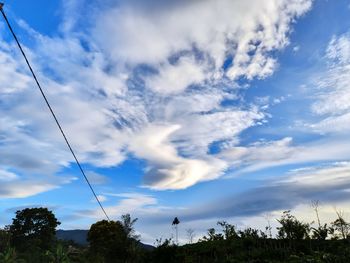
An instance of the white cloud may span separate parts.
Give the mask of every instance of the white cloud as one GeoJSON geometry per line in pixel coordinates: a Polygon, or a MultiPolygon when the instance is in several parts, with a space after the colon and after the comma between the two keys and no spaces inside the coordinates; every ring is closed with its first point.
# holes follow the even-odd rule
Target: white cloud
{"type": "Polygon", "coordinates": [[[350,125],[350,43],[350,34],[346,34],[338,37],[333,37],[328,46],[325,57],[330,67],[317,79],[315,84],[317,88],[318,93],[316,97],[316,101],[312,104],[312,111],[323,118],[319,121],[309,125],[316,131],[322,133],[348,133],[350,125]]]}
{"type": "Polygon", "coordinates": [[[12,181],[18,178],[18,176],[14,173],[4,170],[0,170],[0,181],[6,181],[4,182],[8,181],[12,181]]]}
{"type": "MultiPolygon", "coordinates": [[[[186,1],[175,3],[169,2],[170,8],[156,1],[130,1],[120,3],[115,7],[99,15],[94,33],[98,43],[111,54],[114,61],[135,65],[140,63],[153,64],[163,63],[167,69],[167,59],[182,52],[192,52],[196,48],[198,53],[202,53],[206,65],[211,68],[211,78],[216,78],[220,72],[227,55],[233,55],[233,65],[227,70],[227,76],[231,79],[235,79],[241,76],[251,79],[255,77],[262,78],[272,74],[276,61],[268,55],[270,51],[282,48],[288,43],[287,35],[290,29],[290,24],[294,18],[303,14],[311,7],[311,1],[307,0],[283,1],[273,1],[265,2],[252,0],[243,2],[226,0],[215,1],[207,0],[203,1],[186,1]]],[[[173,84],[175,88],[163,87],[164,92],[178,88],[180,84],[173,84]]],[[[179,72],[184,66],[179,62],[179,69],[172,68],[172,72],[179,72]]],[[[157,85],[155,89],[160,92],[157,85]]]]}
{"type": "MultiPolygon", "coordinates": [[[[111,217],[115,218],[128,213],[136,216],[141,213],[155,211],[151,209],[157,209],[157,200],[153,196],[137,193],[123,193],[119,194],[105,194],[108,196],[120,197],[121,199],[116,205],[110,206],[104,206],[106,213],[111,217]]],[[[97,219],[102,218],[105,216],[99,208],[94,210],[90,210],[78,211],[78,215],[85,217],[95,218],[97,219]]]]}
{"type": "Polygon", "coordinates": [[[201,66],[196,63],[193,59],[182,57],[175,65],[169,64],[164,65],[160,68],[160,72],[154,76],[150,77],[146,79],[146,86],[155,91],[167,94],[181,93],[182,92],[191,85],[201,83],[205,78],[205,74],[201,66]]]}
{"type": "Polygon", "coordinates": [[[321,140],[306,143],[302,145],[293,145],[292,138],[287,137],[282,140],[258,143],[245,147],[234,147],[225,151],[221,154],[224,159],[233,166],[236,170],[233,175],[229,175],[229,177],[238,175],[242,173],[255,171],[272,167],[281,166],[291,164],[299,164],[324,161],[345,161],[349,159],[350,153],[350,144],[345,142],[342,138],[321,140]]]}
{"type": "Polygon", "coordinates": [[[6,182],[2,182],[0,186],[0,198],[24,198],[32,196],[41,193],[56,189],[65,184],[72,182],[76,178],[67,178],[51,177],[47,176],[46,178],[37,176],[37,178],[26,178],[24,179],[6,182]]]}
{"type": "Polygon", "coordinates": [[[327,185],[327,186],[331,187],[334,185],[345,185],[349,181],[350,175],[350,162],[340,162],[324,167],[314,167],[307,169],[297,171],[291,174],[291,176],[284,180],[279,181],[285,183],[294,183],[303,185],[312,186],[318,187],[327,185]]]}
{"type": "MultiPolygon", "coordinates": [[[[84,32],[78,31],[75,20],[64,21],[61,27],[62,36],[48,37],[34,31],[23,23],[20,24],[33,40],[31,47],[25,47],[49,99],[81,162],[100,167],[116,166],[125,160],[130,152],[148,162],[144,185],[156,189],[183,189],[202,181],[215,179],[222,175],[228,165],[220,156],[210,153],[210,145],[221,142],[228,147],[238,144],[240,132],[265,120],[265,115],[260,108],[249,105],[242,105],[235,107],[222,105],[225,100],[237,100],[237,84],[233,81],[241,76],[247,79],[263,78],[271,74],[277,64],[271,52],[283,48],[288,42],[288,33],[293,20],[307,11],[311,4],[311,0],[276,1],[263,1],[253,0],[244,2],[224,0],[216,0],[175,2],[129,1],[99,9],[93,8],[89,14],[96,19],[97,25],[87,25],[84,32]],[[224,60],[231,55],[233,60],[232,65],[223,70],[224,60]],[[148,3],[155,8],[150,11],[148,3]]],[[[54,174],[71,164],[73,160],[68,151],[26,70],[23,61],[12,45],[0,44],[0,70],[7,73],[0,76],[0,141],[3,150],[0,154],[0,169],[5,170],[9,167],[30,174],[54,174]]],[[[69,0],[67,12],[74,13],[74,5],[69,0]]],[[[19,173],[20,178],[28,178],[19,173]]]]}
{"type": "Polygon", "coordinates": [[[219,177],[223,171],[227,167],[224,161],[208,156],[203,159],[195,159],[180,157],[175,147],[170,141],[171,134],[182,127],[176,125],[174,126],[160,125],[155,126],[149,126],[140,134],[134,137],[133,141],[130,144],[130,149],[134,154],[140,158],[144,158],[150,161],[150,164],[146,172],[144,181],[146,186],[156,190],[175,189],[182,189],[193,185],[200,181],[211,180],[219,177]]]}

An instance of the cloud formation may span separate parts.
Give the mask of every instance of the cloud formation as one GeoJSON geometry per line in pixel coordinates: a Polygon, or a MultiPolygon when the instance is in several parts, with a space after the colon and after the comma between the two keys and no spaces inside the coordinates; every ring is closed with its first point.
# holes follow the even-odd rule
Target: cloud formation
{"type": "Polygon", "coordinates": [[[317,79],[315,84],[318,92],[316,99],[312,106],[312,111],[318,115],[322,118],[319,122],[309,125],[316,131],[322,133],[349,133],[350,113],[350,88],[349,84],[350,78],[350,33],[338,36],[334,36],[328,45],[325,57],[328,63],[328,69],[317,79]]]}
{"type": "MultiPolygon", "coordinates": [[[[215,144],[222,148],[237,146],[241,132],[264,121],[266,112],[258,106],[245,103],[239,99],[239,78],[247,81],[257,78],[265,78],[272,74],[277,64],[273,53],[288,45],[288,35],[294,20],[310,9],[312,0],[274,1],[269,2],[253,0],[244,2],[223,0],[217,1],[201,1],[172,1],[166,4],[158,1],[126,1],[90,9],[89,14],[97,20],[96,26],[87,22],[85,17],[78,16],[77,20],[63,21],[60,35],[51,37],[36,32],[22,21],[20,25],[31,41],[26,48],[56,113],[81,161],[97,167],[109,167],[119,165],[131,154],[147,162],[143,186],[158,190],[187,188],[199,182],[219,178],[231,164],[210,149],[215,144]],[[82,31],[76,25],[86,22],[86,28],[82,31]],[[227,99],[236,102],[226,104],[227,99]]],[[[67,151],[31,80],[18,53],[13,46],[2,41],[0,48],[0,67],[2,72],[8,72],[0,76],[0,143],[2,147],[0,154],[0,168],[6,171],[9,167],[19,171],[18,175],[25,180],[36,174],[54,174],[71,165],[73,160],[67,151]],[[29,175],[24,176],[21,171],[29,171],[29,175]]],[[[74,13],[78,9],[84,7],[84,3],[69,4],[75,1],[66,1],[66,12],[74,13]]],[[[60,184],[56,181],[51,181],[55,187],[60,184]]]]}

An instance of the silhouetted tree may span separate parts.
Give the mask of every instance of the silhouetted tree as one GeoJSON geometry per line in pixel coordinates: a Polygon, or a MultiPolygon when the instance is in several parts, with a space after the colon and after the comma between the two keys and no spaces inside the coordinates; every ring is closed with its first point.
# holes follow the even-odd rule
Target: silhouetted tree
{"type": "Polygon", "coordinates": [[[218,225],[222,227],[222,230],[224,234],[224,238],[226,239],[230,239],[237,238],[238,236],[235,229],[235,226],[230,224],[225,221],[218,221],[217,224],[218,225]]]}
{"type": "Polygon", "coordinates": [[[331,228],[330,230],[333,235],[333,238],[336,239],[340,236],[342,239],[346,239],[349,237],[350,227],[350,223],[346,222],[346,221],[344,218],[343,212],[341,211],[336,211],[336,213],[338,217],[335,221],[331,223],[331,228]]]}
{"type": "Polygon", "coordinates": [[[35,246],[44,249],[48,249],[53,243],[55,236],[56,228],[60,223],[56,218],[54,214],[46,208],[27,208],[16,212],[16,216],[10,226],[11,239],[14,246],[20,250],[25,249],[31,246],[35,246]]]}
{"type": "Polygon", "coordinates": [[[189,244],[192,244],[193,242],[193,240],[195,236],[195,231],[191,228],[187,228],[189,229],[186,229],[187,236],[189,241],[189,244]]]}
{"type": "Polygon", "coordinates": [[[319,215],[319,208],[320,204],[319,200],[315,200],[311,202],[311,206],[315,212],[317,220],[318,226],[317,228],[311,228],[312,230],[312,238],[315,239],[320,240],[324,240],[327,238],[329,230],[326,223],[322,227],[319,215]]]}
{"type": "Polygon", "coordinates": [[[140,239],[140,235],[135,234],[134,224],[137,222],[138,218],[132,219],[131,218],[130,214],[126,214],[121,216],[122,221],[121,222],[123,226],[124,230],[127,235],[127,237],[133,239],[138,240],[140,239]]]}
{"type": "Polygon", "coordinates": [[[238,233],[240,237],[240,238],[247,239],[258,239],[260,238],[259,233],[260,231],[258,229],[254,229],[249,227],[250,228],[247,228],[243,230],[238,231],[238,233]]]}
{"type": "Polygon", "coordinates": [[[310,228],[309,224],[305,223],[302,222],[296,219],[296,217],[290,214],[290,210],[283,212],[281,219],[277,220],[281,225],[281,227],[277,227],[278,231],[278,233],[277,237],[281,239],[304,239],[309,237],[310,228]]]}
{"type": "Polygon", "coordinates": [[[321,228],[321,224],[319,216],[319,212],[318,211],[320,203],[319,200],[315,200],[311,202],[311,206],[314,210],[316,214],[318,225],[319,228],[321,228]]]}
{"type": "Polygon", "coordinates": [[[128,242],[127,233],[125,232],[123,224],[119,221],[109,221],[103,220],[92,224],[88,233],[87,239],[90,245],[90,251],[92,258],[95,258],[96,263],[98,260],[103,259],[103,262],[109,263],[110,262],[124,262],[127,257],[127,252],[128,242]]]}
{"type": "Polygon", "coordinates": [[[219,233],[220,234],[216,233],[216,232],[215,228],[209,228],[207,232],[207,236],[203,236],[203,238],[199,240],[202,241],[208,241],[223,240],[224,238],[224,236],[223,235],[219,233]]]}
{"type": "Polygon", "coordinates": [[[172,223],[172,225],[176,226],[175,227],[176,235],[176,243],[178,246],[178,225],[180,222],[178,218],[176,217],[175,217],[172,223]]]}
{"type": "Polygon", "coordinates": [[[269,238],[272,239],[272,233],[271,220],[271,216],[273,216],[269,213],[266,213],[263,215],[267,222],[267,227],[266,225],[265,229],[267,233],[266,236],[268,235],[269,238]]]}

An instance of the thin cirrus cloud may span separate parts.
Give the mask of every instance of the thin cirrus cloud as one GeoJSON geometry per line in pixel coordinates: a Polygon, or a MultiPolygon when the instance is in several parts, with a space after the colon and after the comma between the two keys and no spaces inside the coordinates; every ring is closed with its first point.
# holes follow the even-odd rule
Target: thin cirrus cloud
{"type": "MultiPolygon", "coordinates": [[[[310,9],[312,1],[307,0],[283,1],[192,1],[168,2],[173,8],[167,8],[167,4],[156,1],[130,1],[92,9],[91,17],[96,18],[96,25],[87,24],[83,32],[76,26],[86,18],[79,16],[80,21],[62,21],[62,36],[49,37],[36,32],[23,22],[19,24],[33,42],[26,49],[45,87],[48,97],[57,113],[81,161],[97,167],[109,167],[118,165],[127,159],[130,153],[146,161],[148,166],[144,176],[143,186],[158,190],[187,188],[202,181],[212,180],[221,176],[230,164],[219,156],[210,152],[210,146],[216,143],[231,146],[237,145],[241,132],[262,122],[265,118],[264,110],[255,105],[241,103],[237,94],[240,86],[236,80],[240,78],[249,80],[265,78],[274,72],[278,62],[272,53],[286,46],[293,21],[310,9]],[[237,100],[237,105],[224,104],[225,100],[237,100]],[[157,6],[150,13],[147,4],[157,6]],[[136,144],[139,139],[145,142],[136,144]]],[[[6,77],[1,76],[0,111],[0,123],[11,123],[10,129],[0,126],[2,153],[21,152],[15,165],[9,158],[0,160],[0,167],[4,169],[33,167],[32,173],[53,174],[69,166],[72,161],[38,94],[33,91],[33,85],[18,53],[12,51],[12,45],[3,42],[0,47],[0,68],[9,71],[6,77]],[[25,145],[28,152],[19,151],[25,145]]],[[[71,5],[67,2],[67,12],[74,13],[79,4],[71,5]]],[[[18,174],[22,179],[29,179],[30,175],[18,174]]],[[[59,186],[58,181],[51,181],[54,185],[59,186]]]]}
{"type": "Polygon", "coordinates": [[[228,218],[258,216],[268,212],[273,213],[302,204],[310,204],[311,200],[319,200],[324,204],[334,205],[348,199],[349,195],[349,175],[350,167],[349,162],[335,162],[316,167],[314,166],[296,170],[276,180],[266,181],[261,185],[238,194],[234,194],[200,205],[183,209],[174,208],[168,211],[164,210],[143,215],[146,221],[150,221],[154,220],[159,223],[166,223],[173,214],[177,214],[183,221],[188,222],[199,220],[205,220],[219,218],[228,218]]]}
{"type": "Polygon", "coordinates": [[[312,111],[316,114],[323,118],[318,122],[310,124],[310,127],[316,131],[322,133],[348,133],[349,129],[350,115],[350,88],[349,84],[350,78],[350,34],[348,33],[337,37],[334,36],[328,45],[325,57],[328,63],[328,67],[322,75],[323,76],[317,78],[314,84],[317,89],[316,101],[312,105],[312,111]]]}

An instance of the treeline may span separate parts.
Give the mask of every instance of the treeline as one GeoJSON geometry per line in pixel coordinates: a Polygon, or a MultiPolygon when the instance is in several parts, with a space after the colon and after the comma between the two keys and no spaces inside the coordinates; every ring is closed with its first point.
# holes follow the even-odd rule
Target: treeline
{"type": "MultiPolygon", "coordinates": [[[[70,241],[57,240],[55,235],[56,229],[60,224],[53,213],[46,208],[28,208],[18,211],[13,219],[12,224],[0,230],[0,263],[7,263],[75,263],[82,262],[101,263],[124,262],[223,262],[350,262],[350,223],[345,220],[343,214],[338,211],[335,220],[328,224],[321,224],[318,214],[318,205],[314,205],[317,218],[316,227],[314,222],[308,223],[300,221],[289,211],[285,211],[278,220],[277,235],[273,238],[270,224],[263,230],[248,228],[240,230],[233,225],[225,221],[218,221],[217,228],[210,228],[205,236],[199,239],[197,243],[180,246],[172,239],[156,240],[154,249],[146,249],[139,240],[140,236],[136,235],[134,227],[137,219],[132,219],[129,214],[123,215],[118,221],[99,221],[91,225],[87,236],[88,246],[82,246],[70,241]]],[[[193,231],[188,231],[190,239],[191,244],[193,237],[193,231]]]]}

